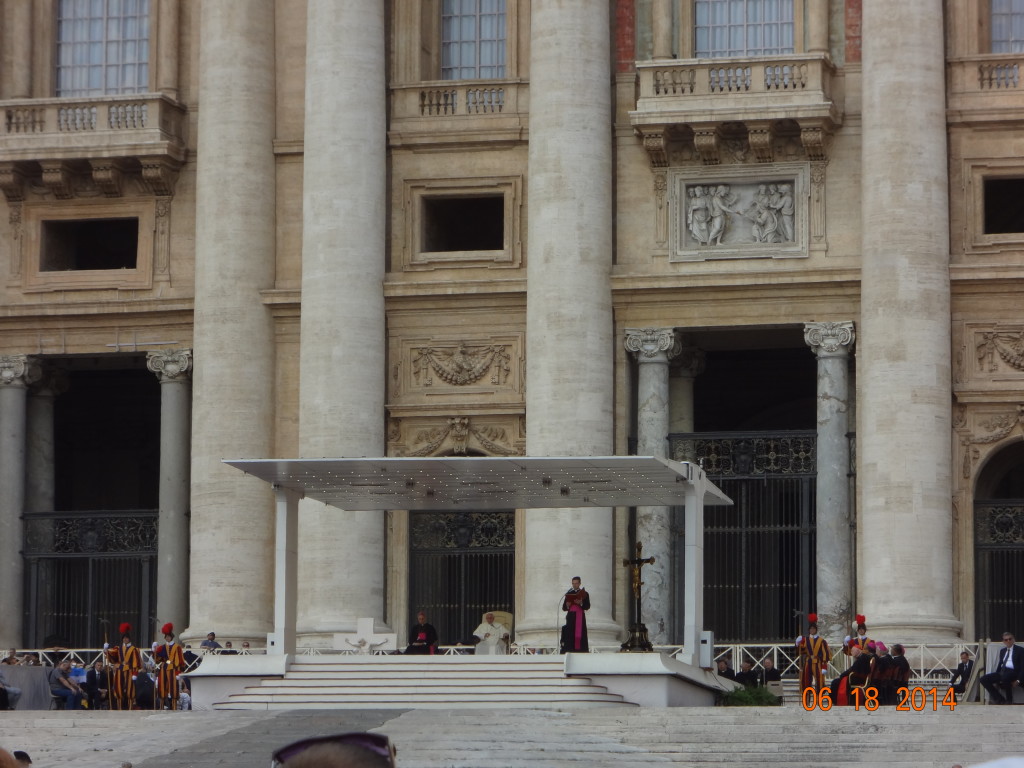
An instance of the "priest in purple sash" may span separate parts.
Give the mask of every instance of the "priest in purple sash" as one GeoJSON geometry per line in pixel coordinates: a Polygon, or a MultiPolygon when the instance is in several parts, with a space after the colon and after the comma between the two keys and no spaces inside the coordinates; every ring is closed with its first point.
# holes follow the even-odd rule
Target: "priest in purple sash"
{"type": "Polygon", "coordinates": [[[572,577],[572,587],[565,593],[562,608],[566,613],[566,621],[561,630],[561,653],[578,652],[589,652],[586,619],[585,612],[590,609],[590,601],[588,592],[581,587],[581,577],[572,577]]]}

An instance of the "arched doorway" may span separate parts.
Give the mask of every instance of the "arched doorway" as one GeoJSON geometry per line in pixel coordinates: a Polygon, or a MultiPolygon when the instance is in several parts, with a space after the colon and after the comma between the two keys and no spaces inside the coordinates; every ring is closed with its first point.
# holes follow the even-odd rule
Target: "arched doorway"
{"type": "Polygon", "coordinates": [[[1016,631],[1024,622],[1024,441],[1000,450],[987,464],[979,476],[975,491],[974,515],[976,623],[976,632],[979,637],[998,638],[1005,631],[1016,631]]]}

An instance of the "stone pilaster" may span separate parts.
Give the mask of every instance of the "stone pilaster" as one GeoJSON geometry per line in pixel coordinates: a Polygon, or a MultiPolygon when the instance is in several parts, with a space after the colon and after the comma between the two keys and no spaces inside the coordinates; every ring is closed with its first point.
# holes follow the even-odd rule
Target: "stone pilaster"
{"type": "Polygon", "coordinates": [[[953,551],[951,493],[951,374],[948,185],[943,18],[931,0],[863,0],[863,73],[861,318],[858,328],[858,478],[861,502],[858,511],[858,590],[860,611],[868,616],[873,633],[909,641],[950,641],[961,629],[953,614],[953,561],[946,553],[953,551]]]}
{"type": "MultiPolygon", "coordinates": [[[[307,457],[385,456],[385,316],[382,286],[385,277],[386,147],[386,73],[384,3],[361,0],[310,0],[307,7],[306,106],[304,141],[302,295],[300,374],[300,454],[307,457]]],[[[374,617],[376,631],[384,630],[385,513],[343,511],[304,499],[299,517],[299,632],[306,644],[322,644],[340,632],[355,632],[358,618],[374,617]]]]}
{"type": "Polygon", "coordinates": [[[4,23],[0,25],[0,99],[26,99],[32,97],[31,85],[33,50],[33,2],[10,2],[3,4],[4,23]]]}
{"type": "Polygon", "coordinates": [[[23,645],[23,613],[24,565],[22,556],[23,532],[22,516],[25,510],[27,394],[29,386],[40,379],[41,371],[36,359],[26,355],[1,355],[0,360],[0,490],[0,585],[0,614],[4,619],[0,626],[0,646],[11,648],[23,645]]]}
{"type": "MultiPolygon", "coordinates": [[[[527,452],[531,455],[607,455],[613,452],[614,333],[610,286],[612,243],[611,66],[609,13],[596,12],[592,0],[535,0],[531,4],[529,202],[527,329],[527,452]]],[[[517,637],[528,642],[551,643],[557,636],[559,596],[568,587],[571,576],[580,575],[593,600],[588,620],[591,644],[618,644],[622,628],[612,620],[615,546],[612,509],[527,510],[524,514],[525,588],[517,622],[517,637]]]]}
{"type": "MultiPolygon", "coordinates": [[[[706,354],[700,349],[684,346],[671,362],[669,388],[670,418],[669,433],[686,433],[693,432],[695,428],[694,384],[696,377],[705,372],[706,354]]],[[[684,460],[690,460],[689,456],[684,460]]]]}
{"type": "MultiPolygon", "coordinates": [[[[625,329],[625,348],[635,355],[638,368],[637,401],[637,455],[664,458],[668,456],[669,410],[669,361],[683,349],[679,336],[673,328],[648,328],[644,329],[625,329]]],[[[642,570],[643,584],[641,591],[642,622],[647,626],[649,639],[655,646],[673,642],[672,632],[675,625],[674,607],[682,602],[674,595],[672,579],[673,537],[671,525],[671,508],[664,506],[643,506],[636,509],[636,541],[643,544],[645,556],[654,556],[655,561],[642,570]]]]}
{"type": "Polygon", "coordinates": [[[192,352],[189,348],[147,353],[147,368],[158,376],[161,386],[159,513],[157,560],[157,626],[170,621],[178,629],[185,628],[188,618],[189,534],[189,513],[191,410],[191,386],[192,352]]]}
{"type": "Polygon", "coordinates": [[[212,629],[225,636],[262,639],[273,625],[273,497],[265,484],[221,463],[225,457],[265,457],[273,455],[274,334],[272,316],[261,300],[261,292],[275,285],[276,201],[274,143],[275,135],[275,3],[271,0],[229,0],[200,3],[198,28],[203,59],[199,72],[198,153],[196,184],[196,224],[193,405],[190,629],[184,639],[200,637],[212,629]]]}
{"type": "Polygon", "coordinates": [[[849,353],[855,338],[853,322],[805,323],[805,341],[817,355],[817,391],[816,542],[816,608],[821,632],[832,641],[847,636],[854,611],[853,553],[852,544],[852,515],[849,473],[850,469],[849,430],[849,353]]]}

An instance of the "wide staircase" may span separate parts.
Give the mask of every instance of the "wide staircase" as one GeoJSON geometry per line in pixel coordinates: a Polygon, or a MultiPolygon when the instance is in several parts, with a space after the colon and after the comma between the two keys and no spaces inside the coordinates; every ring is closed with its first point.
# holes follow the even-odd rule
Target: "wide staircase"
{"type": "Polygon", "coordinates": [[[215,709],[271,710],[276,709],[338,709],[361,708],[386,709],[432,708],[570,708],[630,705],[619,696],[583,677],[565,677],[562,656],[349,656],[298,657],[284,677],[265,680],[214,704],[215,709]]]}

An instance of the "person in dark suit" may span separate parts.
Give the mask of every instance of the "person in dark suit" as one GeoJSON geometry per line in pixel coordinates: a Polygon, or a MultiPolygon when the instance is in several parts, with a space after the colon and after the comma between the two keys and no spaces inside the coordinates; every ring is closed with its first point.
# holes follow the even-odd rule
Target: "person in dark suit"
{"type": "Polygon", "coordinates": [[[973,672],[974,662],[966,650],[960,653],[960,662],[955,670],[952,674],[950,681],[950,688],[957,694],[963,694],[973,672]]]}
{"type": "Polygon", "coordinates": [[[998,663],[995,671],[981,677],[980,682],[987,691],[995,704],[1013,704],[1013,686],[1019,686],[1021,677],[1024,672],[1024,647],[1016,646],[1014,636],[1008,632],[1004,632],[1003,637],[1004,648],[1000,650],[998,663]]]}

